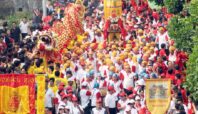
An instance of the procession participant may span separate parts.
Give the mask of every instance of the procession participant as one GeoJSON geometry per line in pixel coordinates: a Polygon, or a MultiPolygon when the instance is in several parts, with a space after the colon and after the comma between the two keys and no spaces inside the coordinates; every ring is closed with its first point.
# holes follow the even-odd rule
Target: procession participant
{"type": "Polygon", "coordinates": [[[60,102],[58,107],[62,106],[67,107],[69,107],[69,110],[70,114],[71,114],[71,108],[73,104],[68,100],[68,96],[69,98],[68,94],[66,94],[62,96],[62,100],[60,102]]]}
{"type": "Polygon", "coordinates": [[[92,113],[90,112],[91,108],[91,104],[90,106],[91,102],[90,99],[91,95],[91,91],[89,91],[87,85],[88,87],[88,83],[87,82],[83,82],[81,86],[82,86],[80,90],[80,97],[81,105],[84,111],[84,113],[88,114],[92,113]]]}
{"type": "Polygon", "coordinates": [[[116,103],[118,99],[117,98],[118,93],[116,92],[115,91],[114,87],[112,86],[108,86],[108,92],[105,98],[105,106],[108,114],[116,114],[116,103]]]}
{"type": "Polygon", "coordinates": [[[127,102],[126,93],[125,92],[121,92],[119,95],[120,99],[119,101],[118,99],[117,108],[119,112],[119,114],[124,114],[124,112],[127,106],[127,102]]]}
{"type": "Polygon", "coordinates": [[[108,87],[107,86],[107,80],[106,82],[105,77],[102,77],[101,73],[97,73],[96,82],[97,83],[99,84],[99,89],[104,88],[108,87]]]}
{"type": "Polygon", "coordinates": [[[101,94],[99,88],[99,83],[95,82],[94,84],[94,88],[92,89],[91,98],[91,105],[92,109],[95,108],[96,104],[96,100],[100,98],[101,98],[101,94]]]}
{"type": "Polygon", "coordinates": [[[132,74],[131,69],[129,65],[125,65],[124,68],[125,69],[120,72],[120,79],[123,80],[123,87],[125,91],[128,87],[132,86],[133,88],[134,86],[133,73],[132,74]]]}
{"type": "Polygon", "coordinates": [[[107,113],[105,109],[105,107],[104,109],[102,103],[103,103],[101,98],[100,98],[96,100],[96,107],[92,109],[92,113],[90,114],[106,114],[107,113]]]}
{"type": "Polygon", "coordinates": [[[159,30],[159,34],[158,32],[157,37],[155,41],[157,45],[158,43],[158,48],[161,49],[161,45],[164,44],[165,44],[166,50],[168,48],[169,44],[169,37],[167,32],[164,27],[160,27],[159,30]]]}
{"type": "MultiPolygon", "coordinates": [[[[45,107],[48,111],[52,113],[53,111],[54,113],[54,107],[53,100],[55,96],[53,90],[52,89],[48,87],[48,81],[45,86],[46,87],[45,100],[45,107]]],[[[51,79],[51,85],[52,83],[53,81],[54,83],[54,79],[51,79]]]]}
{"type": "Polygon", "coordinates": [[[77,97],[73,95],[72,97],[72,101],[71,112],[73,114],[84,114],[83,107],[82,109],[81,105],[78,104],[78,98],[77,97]]]}
{"type": "Polygon", "coordinates": [[[113,86],[115,89],[116,93],[120,93],[121,91],[122,89],[123,91],[123,86],[122,82],[119,78],[119,77],[115,72],[112,77],[112,80],[109,81],[109,86],[113,86]]]}

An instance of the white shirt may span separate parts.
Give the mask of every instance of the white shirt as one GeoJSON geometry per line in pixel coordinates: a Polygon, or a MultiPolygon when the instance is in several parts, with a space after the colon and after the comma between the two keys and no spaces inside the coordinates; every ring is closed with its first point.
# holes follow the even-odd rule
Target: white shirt
{"type": "Polygon", "coordinates": [[[92,114],[105,114],[105,109],[103,108],[99,109],[95,108],[92,109],[92,114]]]}
{"type": "Polygon", "coordinates": [[[48,89],[45,95],[45,107],[51,108],[52,106],[53,108],[52,103],[52,98],[55,96],[52,90],[53,89],[48,88],[48,89]]]}
{"type": "Polygon", "coordinates": [[[138,114],[138,113],[137,109],[133,108],[131,110],[131,114],[138,114]]]}
{"type": "Polygon", "coordinates": [[[116,108],[117,94],[116,93],[110,94],[108,93],[105,98],[105,106],[109,108],[116,108]]]}
{"type": "Polygon", "coordinates": [[[122,70],[121,73],[124,75],[123,86],[126,90],[127,88],[132,86],[133,88],[134,84],[133,75],[131,72],[129,75],[126,71],[122,70]]]}
{"type": "Polygon", "coordinates": [[[86,108],[88,106],[90,98],[91,97],[86,95],[88,90],[84,89],[81,89],[80,94],[81,102],[82,108],[86,108]]]}
{"type": "Polygon", "coordinates": [[[96,106],[96,104],[97,94],[101,94],[100,93],[99,89],[94,88],[92,91],[91,102],[91,106],[96,106]]]}
{"type": "Polygon", "coordinates": [[[21,32],[22,33],[28,33],[29,22],[28,24],[28,22],[24,23],[22,20],[22,23],[21,21],[19,25],[21,32]]]}
{"type": "Polygon", "coordinates": [[[158,42],[157,42],[159,45],[159,49],[161,49],[161,44],[163,44],[163,42],[166,46],[167,49],[168,40],[167,42],[168,39],[169,41],[169,37],[167,32],[163,34],[159,34],[159,32],[157,36],[158,36],[158,42]]]}
{"type": "Polygon", "coordinates": [[[83,80],[81,79],[86,78],[86,76],[87,72],[81,68],[81,69],[78,70],[76,75],[76,79],[80,81],[81,83],[82,81],[83,80]]]}
{"type": "Polygon", "coordinates": [[[124,109],[120,110],[119,109],[119,114],[124,114],[124,110],[125,110],[128,102],[127,101],[127,100],[124,101],[120,99],[118,102],[121,106],[122,107],[126,107],[124,109]]]}
{"type": "Polygon", "coordinates": [[[71,112],[73,104],[69,101],[67,101],[67,104],[62,101],[61,100],[58,107],[64,106],[65,107],[69,107],[70,113],[71,114],[71,112]]]}
{"type": "Polygon", "coordinates": [[[71,114],[81,114],[79,109],[80,108],[82,110],[83,110],[81,106],[79,104],[79,108],[78,107],[73,105],[71,108],[71,114]]]}

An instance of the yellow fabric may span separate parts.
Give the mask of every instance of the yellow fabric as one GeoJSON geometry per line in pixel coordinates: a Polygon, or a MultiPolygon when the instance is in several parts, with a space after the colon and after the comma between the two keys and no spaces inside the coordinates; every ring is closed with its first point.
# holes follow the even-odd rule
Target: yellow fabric
{"type": "Polygon", "coordinates": [[[147,80],[146,81],[146,103],[148,108],[151,113],[152,114],[165,114],[165,113],[169,107],[170,102],[171,98],[171,80],[165,79],[149,79],[147,80]]]}
{"type": "Polygon", "coordinates": [[[6,86],[0,86],[0,114],[26,114],[30,113],[29,104],[29,91],[28,86],[22,86],[15,88],[10,87],[6,86]],[[13,105],[14,102],[18,102],[17,105],[13,105]]]}
{"type": "Polygon", "coordinates": [[[55,76],[52,72],[52,74],[48,74],[48,78],[51,79],[49,78],[54,78],[55,80],[55,76]]]}
{"type": "Polygon", "coordinates": [[[34,74],[37,74],[45,72],[44,71],[44,66],[39,66],[41,67],[35,67],[34,70],[34,74]]]}
{"type": "Polygon", "coordinates": [[[104,13],[105,19],[109,18],[110,17],[113,10],[115,10],[117,14],[117,16],[121,16],[122,14],[122,0],[104,0],[104,13]]]}
{"type": "Polygon", "coordinates": [[[28,74],[33,74],[34,73],[34,69],[35,67],[34,66],[30,66],[30,68],[28,70],[28,74]]]}
{"type": "Polygon", "coordinates": [[[36,76],[37,88],[38,88],[37,93],[37,99],[36,104],[37,114],[44,114],[45,112],[45,106],[44,108],[45,104],[44,106],[45,98],[45,76],[43,75],[38,75],[36,76]]]}

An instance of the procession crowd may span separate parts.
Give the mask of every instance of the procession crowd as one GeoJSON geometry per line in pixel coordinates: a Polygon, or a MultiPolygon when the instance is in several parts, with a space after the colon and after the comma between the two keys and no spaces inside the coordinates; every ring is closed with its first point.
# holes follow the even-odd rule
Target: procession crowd
{"type": "MultiPolygon", "coordinates": [[[[145,101],[145,79],[171,79],[171,102],[166,114],[195,114],[194,106],[188,92],[182,86],[186,76],[186,63],[188,56],[186,53],[175,48],[174,42],[169,36],[167,30],[168,22],[173,15],[168,13],[165,7],[158,11],[150,8],[147,2],[141,0],[137,3],[133,1],[123,1],[123,9],[122,16],[118,18],[121,19],[123,24],[123,30],[119,37],[113,36],[113,40],[105,36],[104,28],[107,24],[104,20],[103,1],[95,0],[84,0],[83,3],[86,8],[85,16],[83,22],[85,32],[83,36],[82,40],[76,41],[72,47],[63,49],[61,53],[62,62],[56,62],[51,60],[45,61],[37,49],[37,45],[41,31],[49,29],[52,25],[54,21],[61,21],[65,7],[68,2],[61,0],[47,6],[48,16],[42,20],[39,13],[35,12],[35,17],[30,23],[26,18],[22,19],[19,25],[13,22],[10,30],[7,22],[3,23],[1,30],[0,47],[0,74],[12,73],[21,74],[46,74],[45,106],[47,114],[122,114],[150,114],[145,101]],[[49,21],[49,23],[45,23],[45,19],[49,21]],[[47,67],[45,65],[46,61],[47,67]]],[[[44,42],[50,42],[47,38],[44,42]]]]}

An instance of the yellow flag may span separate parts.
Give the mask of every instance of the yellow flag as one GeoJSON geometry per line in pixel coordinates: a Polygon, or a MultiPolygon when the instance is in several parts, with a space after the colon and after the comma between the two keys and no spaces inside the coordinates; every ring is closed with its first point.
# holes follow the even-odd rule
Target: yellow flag
{"type": "Polygon", "coordinates": [[[36,76],[37,88],[37,100],[36,104],[37,114],[44,114],[45,112],[45,106],[44,108],[45,104],[44,106],[45,98],[45,76],[42,74],[36,76]]]}
{"type": "Polygon", "coordinates": [[[149,79],[147,80],[146,81],[146,101],[147,107],[151,113],[152,114],[165,114],[167,110],[169,107],[170,102],[171,98],[171,80],[165,79],[149,79]]]}
{"type": "Polygon", "coordinates": [[[0,77],[0,114],[35,114],[35,92],[35,77],[34,75],[18,74],[1,74],[0,77]]]}

